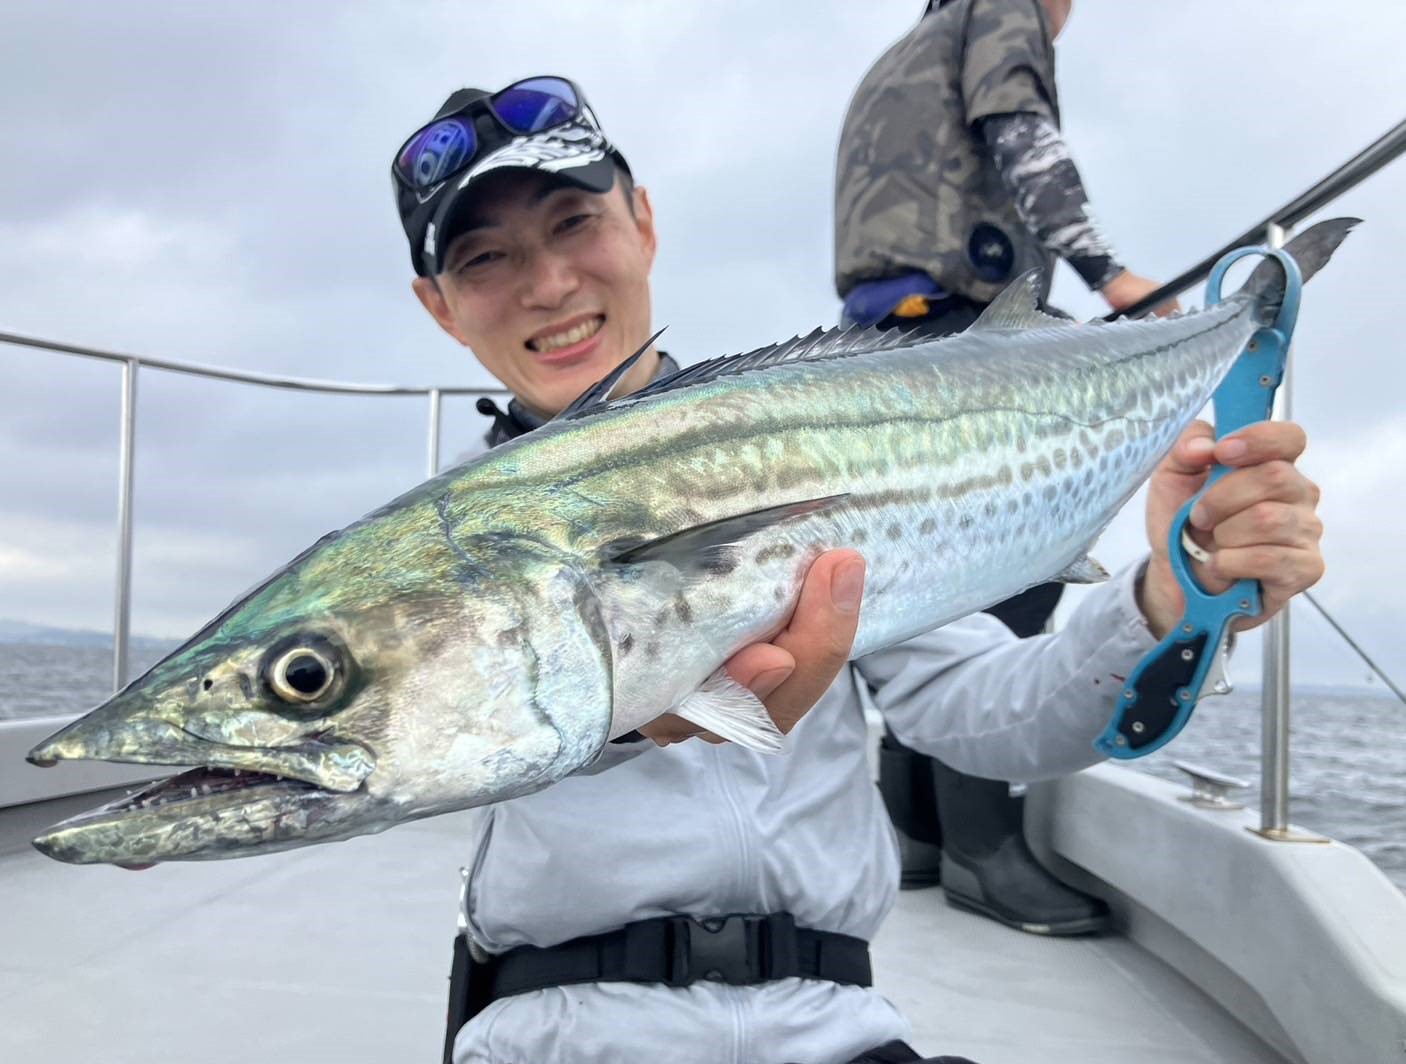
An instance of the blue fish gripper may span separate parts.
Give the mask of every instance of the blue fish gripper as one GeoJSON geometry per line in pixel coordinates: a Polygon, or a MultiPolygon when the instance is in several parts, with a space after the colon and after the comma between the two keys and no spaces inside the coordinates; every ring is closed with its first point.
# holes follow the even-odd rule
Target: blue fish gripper
{"type": "MultiPolygon", "coordinates": [[[[1190,513],[1203,494],[1231,469],[1218,464],[1213,467],[1203,488],[1178,511],[1170,526],[1168,547],[1171,565],[1185,597],[1186,611],[1173,631],[1144,657],[1126,680],[1113,718],[1094,742],[1094,748],[1112,759],[1131,760],[1160,749],[1182,730],[1208,686],[1219,693],[1230,689],[1224,666],[1231,621],[1240,616],[1258,616],[1262,609],[1261,590],[1257,580],[1240,580],[1221,594],[1210,594],[1198,583],[1192,567],[1192,551],[1199,551],[1187,533],[1190,513]]],[[[1216,440],[1271,416],[1275,393],[1283,378],[1289,344],[1298,313],[1302,283],[1300,271],[1292,257],[1280,249],[1261,246],[1241,248],[1222,256],[1210,273],[1207,285],[1207,307],[1222,301],[1221,284],[1229,266],[1245,256],[1260,255],[1277,259],[1285,272],[1286,287],[1282,306],[1273,323],[1254,332],[1213,396],[1216,440]]]]}

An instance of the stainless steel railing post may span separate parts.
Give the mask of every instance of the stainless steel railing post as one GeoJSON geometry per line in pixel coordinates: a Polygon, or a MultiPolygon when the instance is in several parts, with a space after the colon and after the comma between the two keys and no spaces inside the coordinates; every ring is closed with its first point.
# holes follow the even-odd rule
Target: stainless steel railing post
{"type": "Polygon", "coordinates": [[[139,361],[129,357],[122,364],[122,390],[119,435],[119,461],[117,530],[118,536],[113,638],[113,673],[114,691],[119,690],[126,684],[128,676],[128,652],[130,621],[130,588],[132,553],[132,508],[137,380],[139,361]]]}
{"type": "MultiPolygon", "coordinates": [[[[1264,626],[1262,650],[1262,701],[1261,832],[1271,836],[1284,833],[1288,830],[1290,797],[1289,754],[1291,703],[1290,680],[1290,612],[1288,604],[1264,626]]],[[[1288,352],[1284,375],[1276,397],[1277,417],[1291,419],[1293,410],[1292,367],[1292,352],[1288,352]]],[[[1265,228],[1265,243],[1272,247],[1282,247],[1288,234],[1286,228],[1270,222],[1265,228]]]]}
{"type": "Polygon", "coordinates": [[[440,440],[440,427],[442,400],[441,389],[431,387],[428,391],[429,406],[428,451],[428,476],[432,478],[437,475],[439,468],[440,440]]]}

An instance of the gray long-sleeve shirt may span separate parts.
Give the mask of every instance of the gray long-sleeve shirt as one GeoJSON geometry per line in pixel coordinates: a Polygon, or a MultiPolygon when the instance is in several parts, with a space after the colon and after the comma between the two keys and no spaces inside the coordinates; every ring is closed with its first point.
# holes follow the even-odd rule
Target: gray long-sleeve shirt
{"type": "MultiPolygon", "coordinates": [[[[864,690],[903,743],[969,773],[1016,781],[1063,775],[1099,760],[1090,743],[1111,717],[1122,680],[1154,642],[1134,601],[1135,570],[1129,569],[1090,595],[1058,634],[1017,641],[996,619],[980,614],[853,662],[792,733],[782,754],[768,758],[737,747],[692,741],[662,749],[649,744],[612,745],[591,768],[547,790],[482,810],[473,840],[466,915],[473,940],[491,953],[526,944],[547,946],[661,915],[791,912],[800,926],[871,939],[894,902],[900,873],[895,838],[868,769],[864,690]]],[[[554,1062],[565,1064],[668,1060],[673,1064],[798,1061],[837,1064],[888,1040],[908,1037],[908,1024],[878,991],[814,980],[786,979],[756,986],[597,983],[539,990],[496,1001],[459,1032],[455,1064],[554,1062]]]]}

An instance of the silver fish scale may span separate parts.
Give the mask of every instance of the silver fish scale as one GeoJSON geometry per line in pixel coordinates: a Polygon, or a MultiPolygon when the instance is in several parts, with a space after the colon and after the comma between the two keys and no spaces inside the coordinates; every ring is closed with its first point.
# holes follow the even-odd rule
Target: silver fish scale
{"type": "MultiPolygon", "coordinates": [[[[1203,406],[1255,327],[1245,303],[1231,300],[1203,312],[1166,320],[1095,326],[1064,325],[1030,330],[978,329],[946,339],[847,357],[792,361],[709,381],[542,431],[502,457],[498,471],[517,493],[534,482],[551,491],[538,510],[543,530],[590,560],[606,543],[655,539],[689,527],[771,507],[845,494],[838,506],[765,529],[733,547],[729,563],[686,585],[663,583],[658,602],[642,617],[633,605],[610,616],[617,647],[617,717],[656,714],[663,698],[676,705],[731,651],[777,629],[790,611],[807,565],[824,548],[852,547],[864,553],[869,568],[856,657],[990,605],[1077,562],[1203,406]]],[[[611,576],[604,573],[601,593],[611,611],[611,576]]]]}

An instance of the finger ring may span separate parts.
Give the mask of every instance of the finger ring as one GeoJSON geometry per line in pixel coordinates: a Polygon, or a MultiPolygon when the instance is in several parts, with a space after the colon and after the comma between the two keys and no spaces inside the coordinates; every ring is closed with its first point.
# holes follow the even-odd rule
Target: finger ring
{"type": "Polygon", "coordinates": [[[1181,535],[1181,544],[1186,553],[1194,560],[1205,564],[1211,562],[1211,552],[1203,548],[1192,539],[1188,530],[1184,526],[1181,535]]]}

